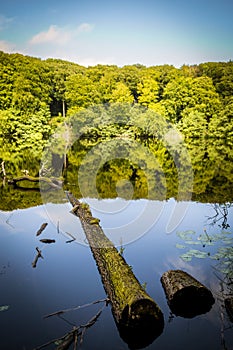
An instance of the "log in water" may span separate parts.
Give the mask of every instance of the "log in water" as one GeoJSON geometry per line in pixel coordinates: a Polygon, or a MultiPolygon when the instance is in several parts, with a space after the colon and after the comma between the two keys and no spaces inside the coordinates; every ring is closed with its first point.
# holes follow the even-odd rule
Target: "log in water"
{"type": "Polygon", "coordinates": [[[111,304],[114,317],[121,336],[127,342],[130,347],[139,348],[147,346],[157,337],[162,333],[164,325],[164,320],[163,315],[160,309],[153,299],[148,295],[134,275],[131,268],[114,246],[112,242],[106,237],[99,223],[99,220],[93,217],[88,206],[80,202],[69,193],[67,193],[68,198],[73,206],[73,213],[78,216],[80,220],[88,241],[102,279],[103,285],[111,304]]]}
{"type": "Polygon", "coordinates": [[[169,270],[163,274],[161,278],[161,282],[165,292],[169,306],[171,310],[175,315],[184,317],[191,318],[204,313],[208,312],[211,308],[214,302],[213,296],[210,290],[193,277],[187,273],[181,270],[169,270]]]}

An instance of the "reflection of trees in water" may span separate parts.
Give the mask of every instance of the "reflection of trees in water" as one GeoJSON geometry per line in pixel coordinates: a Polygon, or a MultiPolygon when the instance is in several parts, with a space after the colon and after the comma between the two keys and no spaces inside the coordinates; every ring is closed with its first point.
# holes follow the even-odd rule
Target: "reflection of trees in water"
{"type": "Polygon", "coordinates": [[[219,224],[217,225],[223,229],[226,229],[230,227],[230,226],[227,221],[228,221],[229,210],[233,205],[232,203],[220,204],[214,203],[216,204],[212,204],[212,208],[214,209],[215,213],[216,214],[208,218],[209,224],[213,226],[217,223],[219,224]]]}
{"type": "MultiPolygon", "coordinates": [[[[187,181],[187,169],[184,165],[187,163],[183,157],[182,150],[177,148],[173,156],[160,140],[148,140],[136,148],[130,139],[124,140],[117,139],[117,145],[122,144],[122,157],[108,159],[107,163],[99,167],[96,179],[97,186],[100,197],[105,198],[114,198],[116,195],[116,190],[114,184],[123,179],[130,180],[134,188],[134,198],[148,198],[148,182],[153,183],[150,195],[151,199],[161,199],[161,188],[165,189],[167,198],[177,198],[178,185],[182,183],[183,192],[192,191],[188,186],[191,181],[187,181]],[[182,164],[177,168],[176,159],[182,158],[182,164]]],[[[190,155],[192,163],[192,169],[194,174],[193,191],[193,200],[208,203],[216,202],[221,203],[228,201],[231,197],[231,190],[232,176],[224,177],[223,169],[219,168],[219,163],[214,160],[211,152],[211,157],[206,155],[206,147],[200,142],[188,146],[188,151],[190,155]],[[219,173],[221,176],[221,182],[219,179],[219,173]]],[[[113,142],[103,142],[103,139],[98,145],[94,143],[93,147],[87,147],[85,139],[76,142],[72,147],[68,155],[69,161],[69,166],[66,173],[68,182],[72,183],[76,188],[73,193],[79,198],[77,179],[77,174],[81,164],[87,167],[89,162],[90,169],[95,160],[99,164],[102,158],[102,153],[106,157],[114,152],[113,142]],[[90,154],[90,149],[94,149],[90,154]],[[85,158],[88,152],[88,157],[85,158]]],[[[225,168],[232,168],[231,164],[225,161],[225,168]]],[[[119,156],[121,154],[119,146],[119,156]]]]}
{"type": "MultiPolygon", "coordinates": [[[[206,203],[225,203],[232,199],[232,186],[233,176],[230,145],[222,140],[216,139],[210,143],[205,139],[198,139],[188,140],[187,148],[192,164],[192,170],[194,175],[193,184],[193,191],[190,187],[190,180],[187,176],[186,159],[187,154],[183,152],[183,144],[165,146],[161,140],[152,137],[145,140],[134,139],[135,127],[127,125],[126,131],[122,125],[120,131],[112,124],[112,132],[107,125],[105,130],[99,130],[97,126],[94,130],[103,134],[95,138],[85,135],[73,143],[67,154],[68,162],[68,167],[63,174],[65,189],[71,189],[78,199],[82,196],[79,186],[79,175],[80,166],[86,166],[88,170],[85,180],[88,194],[91,198],[96,194],[91,192],[87,179],[92,175],[93,164],[97,164],[96,185],[100,198],[114,198],[118,196],[118,191],[128,199],[148,198],[158,200],[173,198],[178,198],[178,192],[181,192],[181,183],[184,194],[190,191],[193,200],[206,203]],[[115,145],[117,144],[118,159],[111,159],[111,154],[116,152],[115,145]],[[98,168],[103,154],[108,160],[98,168]],[[122,138],[113,136],[117,129],[122,138]],[[121,180],[127,180],[132,186],[125,187],[126,182],[121,180]]],[[[8,178],[22,175],[22,170],[26,169],[31,176],[38,176],[40,169],[40,160],[24,154],[14,153],[5,155],[5,168],[8,178]]],[[[30,207],[31,203],[40,204],[40,194],[25,193],[22,195],[13,189],[1,186],[0,190],[2,195],[1,207],[8,211],[17,208],[30,207]]],[[[64,154],[64,140],[56,139],[52,154],[45,158],[41,166],[41,172],[52,167],[56,170],[55,160],[58,159],[58,166],[60,170],[64,154]]],[[[213,223],[219,223],[221,219],[227,216],[228,204],[214,206],[215,213],[212,218],[213,223]]],[[[222,221],[223,227],[227,227],[228,222],[222,221]]]]}

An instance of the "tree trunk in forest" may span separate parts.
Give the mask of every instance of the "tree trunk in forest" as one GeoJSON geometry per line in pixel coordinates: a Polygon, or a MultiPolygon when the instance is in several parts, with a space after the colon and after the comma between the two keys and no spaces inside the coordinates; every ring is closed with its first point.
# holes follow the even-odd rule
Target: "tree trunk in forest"
{"type": "Polygon", "coordinates": [[[65,102],[63,99],[62,102],[62,114],[65,119],[66,116],[65,106],[65,102]]]}
{"type": "Polygon", "coordinates": [[[193,277],[187,273],[181,270],[171,270],[164,273],[161,278],[161,282],[163,287],[171,310],[175,315],[184,317],[189,318],[195,317],[197,315],[205,313],[209,311],[214,303],[214,299],[212,293],[206,287],[193,277]]]}
{"type": "Polygon", "coordinates": [[[134,275],[131,268],[117,250],[113,244],[105,235],[99,223],[99,220],[93,217],[88,205],[80,202],[67,192],[67,196],[70,202],[74,207],[72,211],[80,220],[94,257],[106,292],[109,298],[111,304],[114,317],[121,336],[129,345],[130,347],[139,348],[147,346],[157,337],[162,333],[164,325],[163,315],[160,309],[153,299],[148,295],[134,275]]]}

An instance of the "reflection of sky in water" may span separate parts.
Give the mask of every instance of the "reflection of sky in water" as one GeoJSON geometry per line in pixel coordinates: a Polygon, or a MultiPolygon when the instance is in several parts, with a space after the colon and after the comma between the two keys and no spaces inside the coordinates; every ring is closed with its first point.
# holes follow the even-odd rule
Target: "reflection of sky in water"
{"type": "MultiPolygon", "coordinates": [[[[1,331],[0,348],[5,350],[20,349],[30,349],[70,330],[70,326],[58,318],[43,320],[42,316],[48,313],[97,300],[106,297],[90,250],[83,245],[84,237],[79,220],[69,212],[71,208],[70,204],[48,205],[0,214],[0,305],[10,305],[9,311],[0,312],[0,323],[1,331]],[[30,266],[36,255],[36,247],[41,248],[44,259],[39,259],[36,270],[30,266]],[[43,222],[50,223],[41,235],[37,238],[35,233],[43,222]],[[52,238],[56,240],[55,244],[47,245],[40,243],[39,238],[52,238]],[[78,242],[66,243],[70,238],[66,232],[76,235],[78,242]],[[59,222],[59,234],[57,228],[59,222]]],[[[141,283],[147,282],[147,291],[156,301],[164,312],[165,320],[164,333],[147,349],[217,349],[221,349],[219,305],[217,302],[209,313],[192,319],[175,318],[168,324],[169,311],[160,282],[161,275],[168,269],[180,268],[190,273],[215,292],[219,291],[219,281],[213,273],[214,260],[194,258],[191,262],[185,262],[178,257],[183,251],[176,248],[174,244],[183,242],[176,236],[176,231],[192,230],[202,234],[205,226],[209,234],[220,232],[220,228],[216,225],[212,227],[208,225],[207,217],[215,214],[211,204],[190,202],[186,212],[178,227],[167,235],[167,224],[175,204],[175,200],[159,203],[151,200],[149,207],[147,200],[141,200],[129,202],[119,199],[115,201],[110,200],[102,201],[88,200],[93,210],[93,215],[101,219],[101,224],[111,238],[119,245],[128,241],[133,241],[125,246],[124,257],[141,283]]],[[[127,345],[120,339],[109,308],[104,311],[100,319],[85,335],[83,349],[128,349],[127,345]]],[[[78,323],[86,322],[98,309],[92,307],[69,315],[69,319],[78,323]]],[[[225,332],[227,345],[233,344],[232,334],[231,330],[225,332]]],[[[218,242],[212,247],[201,248],[205,251],[214,251],[222,242],[218,242]]],[[[228,214],[231,230],[233,223],[232,208],[228,214]]]]}

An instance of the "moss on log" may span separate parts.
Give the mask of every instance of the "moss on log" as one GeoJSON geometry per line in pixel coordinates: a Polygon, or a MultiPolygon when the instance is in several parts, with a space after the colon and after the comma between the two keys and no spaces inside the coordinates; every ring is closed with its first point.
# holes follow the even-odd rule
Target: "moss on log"
{"type": "Polygon", "coordinates": [[[171,310],[175,315],[184,317],[191,318],[204,313],[208,312],[211,308],[214,302],[214,298],[210,290],[193,277],[187,273],[181,270],[171,270],[164,273],[161,278],[161,282],[165,292],[167,298],[168,304],[171,310]]]}
{"type": "Polygon", "coordinates": [[[160,309],[153,299],[148,295],[134,275],[131,268],[112,243],[105,235],[98,221],[94,219],[88,206],[80,202],[67,192],[67,196],[73,207],[73,213],[79,217],[102,279],[103,285],[111,304],[114,317],[121,336],[127,342],[130,347],[139,348],[147,346],[157,337],[162,333],[164,325],[164,320],[163,315],[160,309]]]}

